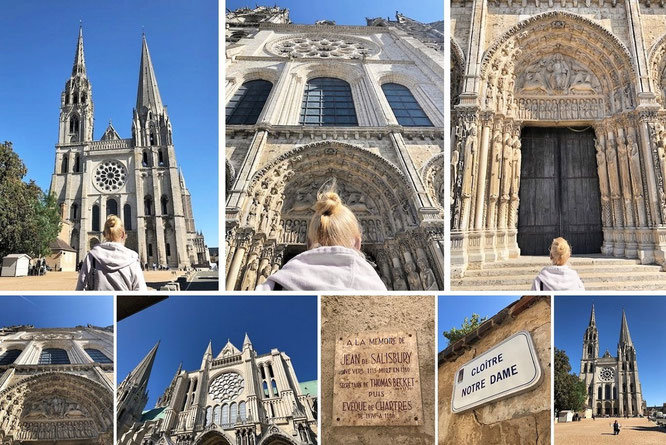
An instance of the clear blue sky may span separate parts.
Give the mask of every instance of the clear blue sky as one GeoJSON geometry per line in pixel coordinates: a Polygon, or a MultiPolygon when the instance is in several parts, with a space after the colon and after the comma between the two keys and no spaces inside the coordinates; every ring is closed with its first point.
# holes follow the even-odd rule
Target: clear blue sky
{"type": "Polygon", "coordinates": [[[447,347],[449,342],[442,334],[443,331],[447,331],[454,327],[460,328],[466,317],[469,318],[475,313],[490,318],[509,305],[520,298],[519,296],[493,296],[466,295],[462,296],[439,296],[438,301],[438,350],[441,351],[447,347]]]}
{"type": "Polygon", "coordinates": [[[272,6],[276,4],[282,8],[289,9],[292,22],[298,24],[313,24],[318,20],[334,20],[337,25],[366,25],[365,18],[373,18],[380,17],[395,20],[395,12],[397,11],[406,16],[422,22],[427,23],[443,20],[444,12],[444,0],[423,0],[407,2],[403,0],[372,0],[368,1],[350,0],[325,1],[285,0],[274,2],[260,2],[241,0],[227,0],[226,9],[233,10],[243,7],[253,8],[257,5],[272,6]]]}
{"type": "Polygon", "coordinates": [[[629,330],[636,350],[639,375],[644,398],[649,406],[662,405],[666,400],[666,384],[664,380],[664,370],[666,370],[666,339],[663,332],[664,320],[666,313],[666,297],[646,296],[597,296],[593,297],[557,296],[555,300],[555,346],[567,353],[574,373],[579,374],[584,332],[589,324],[591,305],[595,303],[595,315],[599,338],[599,354],[603,355],[607,348],[613,357],[617,355],[617,346],[619,338],[623,307],[626,312],[629,330]]]}
{"type": "Polygon", "coordinates": [[[141,45],[141,34],[144,27],[163,102],[167,105],[173,128],[173,136],[177,160],[183,171],[192,198],[197,230],[203,230],[208,246],[218,246],[218,37],[217,2],[206,0],[186,1],[173,0],[90,2],[69,0],[49,1],[24,0],[2,3],[2,32],[0,36],[0,86],[0,140],[9,140],[28,167],[27,179],[34,179],[43,189],[48,190],[53,171],[58,130],[60,97],[72,68],[80,19],[83,20],[85,56],[88,76],[92,85],[95,114],[95,139],[100,139],[110,120],[123,139],[131,136],[132,111],[136,101],[141,45]]]}
{"type": "Polygon", "coordinates": [[[179,296],[171,297],[123,320],[118,323],[118,350],[117,369],[118,384],[122,381],[158,341],[161,340],[149,383],[149,400],[145,409],[151,409],[171,381],[181,360],[186,371],[200,370],[201,361],[209,341],[212,340],[214,357],[218,355],[228,340],[241,350],[246,331],[258,354],[267,354],[274,347],[285,353],[291,358],[299,382],[317,380],[317,297],[281,296],[268,297],[245,295],[239,297],[231,296],[179,296]]]}
{"type": "Polygon", "coordinates": [[[113,324],[113,296],[86,295],[84,296],[0,296],[0,327],[4,327],[16,325],[33,325],[37,328],[72,327],[90,324],[105,327],[113,324]]]}

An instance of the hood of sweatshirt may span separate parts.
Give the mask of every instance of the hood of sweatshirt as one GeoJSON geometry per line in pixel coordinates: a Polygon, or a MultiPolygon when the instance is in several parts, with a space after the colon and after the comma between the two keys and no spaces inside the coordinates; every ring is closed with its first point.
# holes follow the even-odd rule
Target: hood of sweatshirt
{"type": "Polygon", "coordinates": [[[387,290],[376,271],[373,268],[357,250],[339,246],[325,246],[309,250],[296,256],[289,261],[278,271],[266,280],[281,284],[284,290],[310,290],[317,291],[340,290],[387,290]]]}
{"type": "Polygon", "coordinates": [[[543,283],[542,290],[579,290],[583,288],[583,285],[577,272],[569,267],[568,265],[561,266],[551,265],[543,268],[537,278],[539,280],[543,283]]]}
{"type": "Polygon", "coordinates": [[[95,258],[96,262],[95,267],[106,272],[112,272],[124,268],[137,261],[138,261],[138,254],[132,250],[125,247],[123,244],[115,242],[106,242],[96,245],[89,253],[95,258]]]}

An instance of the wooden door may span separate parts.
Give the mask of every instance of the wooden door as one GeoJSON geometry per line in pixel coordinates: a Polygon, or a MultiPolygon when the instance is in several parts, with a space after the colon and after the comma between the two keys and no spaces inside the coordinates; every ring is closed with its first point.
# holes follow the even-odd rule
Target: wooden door
{"type": "Polygon", "coordinates": [[[600,199],[594,143],[594,134],[592,130],[573,130],[566,128],[546,128],[526,127],[521,134],[522,156],[518,230],[518,242],[522,255],[548,255],[548,250],[553,238],[561,236],[568,240],[575,254],[599,253],[602,242],[600,199]]]}

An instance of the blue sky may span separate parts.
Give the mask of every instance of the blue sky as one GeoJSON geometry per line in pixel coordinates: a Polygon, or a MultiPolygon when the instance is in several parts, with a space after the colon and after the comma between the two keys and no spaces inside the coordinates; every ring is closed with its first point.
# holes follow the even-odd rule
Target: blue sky
{"type": "Polygon", "coordinates": [[[591,307],[595,303],[595,315],[599,338],[599,354],[603,355],[607,348],[613,357],[617,355],[617,346],[619,338],[623,307],[626,311],[628,325],[637,356],[639,376],[643,392],[643,396],[649,406],[660,405],[666,402],[666,385],[664,381],[664,369],[666,369],[666,340],[663,335],[664,317],[666,313],[666,297],[648,296],[609,296],[583,297],[556,296],[555,301],[555,346],[565,351],[569,357],[573,372],[579,373],[584,333],[589,323],[591,307]]]}
{"type": "Polygon", "coordinates": [[[403,0],[362,1],[354,0],[320,1],[292,0],[283,0],[275,2],[260,2],[241,0],[227,0],[226,8],[232,10],[243,7],[255,8],[255,4],[271,6],[275,4],[290,11],[290,17],[293,23],[302,24],[313,24],[317,20],[334,20],[337,25],[366,25],[365,18],[389,17],[394,21],[396,11],[413,19],[428,23],[444,19],[443,0],[423,0],[407,2],[403,0]]]}
{"type": "Polygon", "coordinates": [[[71,0],[45,1],[26,0],[2,3],[3,31],[0,35],[0,86],[0,141],[9,140],[28,167],[27,179],[34,179],[44,190],[48,189],[53,171],[58,129],[60,95],[71,72],[80,20],[83,20],[86,67],[92,86],[95,111],[95,139],[100,139],[110,119],[122,138],[130,138],[132,113],[136,100],[141,44],[142,26],[145,31],[163,102],[167,105],[173,128],[173,136],[177,160],[184,173],[187,185],[191,192],[197,229],[204,231],[208,246],[218,246],[218,26],[216,1],[202,0],[184,2],[176,0],[85,2],[71,0]]]}
{"type": "Polygon", "coordinates": [[[285,353],[291,358],[299,382],[317,380],[317,297],[281,296],[268,297],[244,295],[240,297],[226,296],[181,296],[171,297],[123,320],[118,323],[118,346],[117,375],[119,384],[157,342],[161,340],[149,383],[149,400],[145,409],[151,409],[159,397],[170,383],[181,361],[185,370],[198,370],[209,340],[212,340],[214,357],[222,350],[228,339],[240,350],[246,331],[258,354],[267,354],[274,347],[285,353]]]}
{"type": "Polygon", "coordinates": [[[488,296],[467,295],[463,296],[439,296],[438,311],[438,351],[445,349],[448,345],[448,340],[442,334],[443,331],[448,331],[453,327],[460,328],[466,317],[470,319],[473,313],[477,313],[482,317],[486,316],[490,318],[513,302],[519,299],[519,296],[488,296]]]}
{"type": "Polygon", "coordinates": [[[0,296],[0,327],[29,324],[33,325],[38,328],[65,327],[72,327],[90,324],[103,327],[113,324],[113,296],[86,295],[84,296],[0,296]]]}

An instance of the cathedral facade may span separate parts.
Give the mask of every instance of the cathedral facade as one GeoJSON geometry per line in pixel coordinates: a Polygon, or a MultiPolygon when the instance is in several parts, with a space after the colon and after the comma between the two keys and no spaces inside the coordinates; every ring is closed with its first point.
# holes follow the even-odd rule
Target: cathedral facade
{"type": "Polygon", "coordinates": [[[14,326],[0,329],[0,442],[4,445],[39,443],[63,444],[82,443],[113,444],[113,423],[114,351],[112,327],[102,328],[89,325],[72,328],[35,328],[31,326],[14,326]]]}
{"type": "Polygon", "coordinates": [[[292,24],[288,10],[275,6],[229,11],[226,22],[226,289],[253,289],[292,257],[306,250],[306,233],[318,189],[330,178],[336,178],[341,198],[355,213],[363,229],[363,251],[374,264],[388,289],[404,290],[443,289],[444,234],[443,219],[444,186],[443,175],[444,80],[443,21],[425,24],[396,13],[396,19],[367,19],[367,26],[342,26],[323,19],[312,25],[292,24]]]}
{"type": "Polygon", "coordinates": [[[316,390],[312,396],[304,389],[309,383],[299,383],[288,355],[276,349],[261,355],[255,351],[247,334],[240,351],[229,341],[215,357],[210,343],[203,356],[200,369],[187,372],[179,367],[171,383],[158,400],[154,409],[143,411],[148,398],[146,388],[158,348],[157,344],[118,387],[117,404],[117,437],[120,445],[273,445],[312,445],[317,443],[317,405],[316,390]]]}
{"type": "Polygon", "coordinates": [[[664,264],[666,249],[666,75],[666,10],[663,3],[646,0],[576,1],[452,0],[451,5],[451,77],[452,137],[450,165],[451,177],[451,252],[452,276],[461,276],[470,265],[504,260],[522,255],[545,255],[552,239],[560,235],[569,240],[575,254],[599,254],[640,260],[641,264],[664,264]]]}
{"type": "Polygon", "coordinates": [[[593,305],[591,313],[589,325],[585,332],[583,340],[583,350],[580,369],[580,379],[585,382],[588,392],[586,403],[586,410],[589,415],[604,416],[638,417],[646,414],[639,377],[636,351],[631,338],[627,322],[626,315],[623,311],[616,357],[613,357],[607,349],[603,356],[599,357],[599,340],[594,309],[593,305]]]}
{"type": "Polygon", "coordinates": [[[145,35],[142,44],[137,97],[132,119],[132,137],[125,139],[120,137],[110,122],[100,140],[93,139],[94,111],[91,83],[87,75],[84,53],[82,28],[80,28],[72,72],[61,95],[58,143],[56,147],[55,166],[50,189],[60,203],[64,229],[60,237],[77,252],[78,262],[83,259],[87,251],[103,240],[102,234],[105,218],[112,213],[123,220],[127,234],[126,246],[138,252],[141,264],[168,266],[178,268],[207,263],[207,256],[202,233],[196,232],[189,191],[177,163],[172,138],[172,127],[166,107],[162,102],[145,35]]]}

